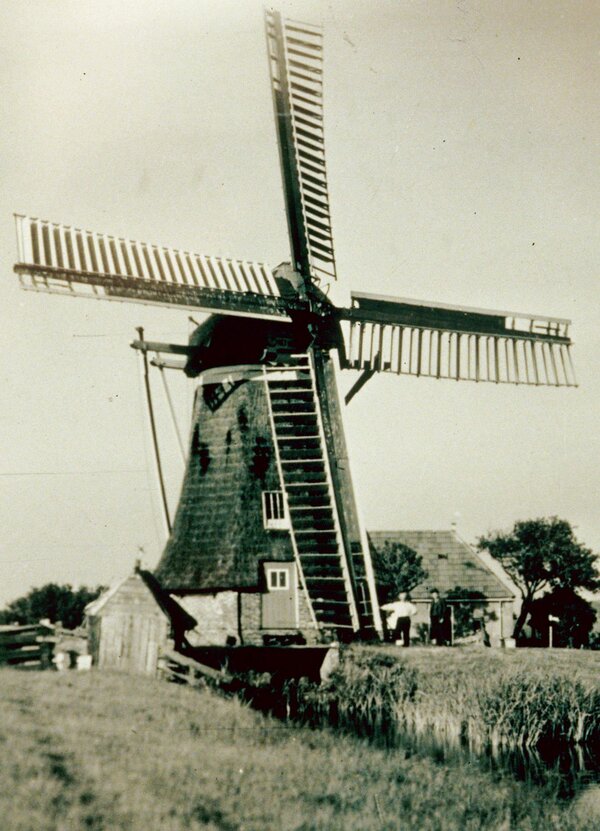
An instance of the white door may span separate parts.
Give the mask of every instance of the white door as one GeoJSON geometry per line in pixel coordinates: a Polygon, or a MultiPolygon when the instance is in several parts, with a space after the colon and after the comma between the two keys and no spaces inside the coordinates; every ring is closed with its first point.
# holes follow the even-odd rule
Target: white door
{"type": "Polygon", "coordinates": [[[273,562],[264,564],[266,589],[262,596],[262,628],[269,629],[296,629],[298,625],[297,620],[296,575],[294,562],[273,562]]]}

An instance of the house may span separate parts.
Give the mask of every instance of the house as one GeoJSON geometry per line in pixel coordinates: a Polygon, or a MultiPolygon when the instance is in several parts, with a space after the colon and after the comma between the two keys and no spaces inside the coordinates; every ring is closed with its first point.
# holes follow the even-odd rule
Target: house
{"type": "Polygon", "coordinates": [[[413,630],[418,632],[420,626],[426,627],[429,622],[430,590],[436,587],[442,597],[455,588],[481,592],[485,599],[486,629],[492,645],[499,645],[512,635],[515,594],[509,580],[505,578],[498,563],[492,566],[472,547],[462,540],[454,530],[434,531],[373,531],[369,533],[370,544],[376,548],[382,547],[386,541],[400,543],[416,551],[422,558],[422,566],[428,573],[426,580],[411,592],[411,598],[419,610],[413,621],[413,630]]]}
{"type": "Polygon", "coordinates": [[[124,670],[146,674],[154,674],[157,669],[157,662],[160,651],[171,639],[177,644],[183,640],[185,633],[196,626],[196,620],[184,610],[168,593],[164,592],[152,574],[136,566],[135,572],[114,585],[86,607],[85,612],[90,654],[96,667],[124,670]]]}

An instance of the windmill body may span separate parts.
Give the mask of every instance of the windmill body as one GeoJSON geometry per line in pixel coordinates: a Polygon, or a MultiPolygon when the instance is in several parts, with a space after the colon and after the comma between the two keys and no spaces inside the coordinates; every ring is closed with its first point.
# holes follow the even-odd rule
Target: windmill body
{"type": "Polygon", "coordinates": [[[213,637],[238,636],[245,642],[259,640],[267,631],[272,636],[300,632],[305,640],[316,640],[324,630],[335,629],[340,637],[359,631],[373,634],[373,613],[360,528],[347,461],[334,364],[328,350],[310,343],[305,326],[214,316],[193,334],[186,370],[197,382],[187,465],[173,529],[156,574],[162,585],[177,595],[197,619],[207,620],[218,606],[221,625],[210,625],[213,637]]]}
{"type": "Polygon", "coordinates": [[[566,386],[574,385],[567,320],[355,293],[349,307],[337,307],[327,298],[327,283],[337,279],[324,150],[322,32],[315,26],[282,19],[277,12],[266,13],[267,48],[292,260],[273,269],[263,263],[212,257],[79,229],[17,215],[18,261],[15,268],[25,289],[93,298],[165,305],[214,313],[193,334],[188,345],[152,343],[141,338],[133,344],[144,356],[174,353],[185,360],[179,365],[195,383],[196,391],[184,481],[171,533],[156,573],[163,586],[180,597],[194,617],[204,623],[204,638],[233,638],[246,642],[298,633],[305,639],[318,639],[331,630],[342,639],[381,631],[375,583],[366,539],[354,496],[336,381],[337,367],[362,372],[346,397],[346,403],[378,372],[481,382],[566,386]]]}

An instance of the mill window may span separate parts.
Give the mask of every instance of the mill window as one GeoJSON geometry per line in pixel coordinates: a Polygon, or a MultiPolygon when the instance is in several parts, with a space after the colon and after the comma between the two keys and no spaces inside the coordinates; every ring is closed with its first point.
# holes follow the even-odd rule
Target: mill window
{"type": "Polygon", "coordinates": [[[269,591],[285,590],[289,589],[289,573],[287,569],[267,568],[267,583],[269,591]]]}
{"type": "Polygon", "coordinates": [[[268,529],[285,529],[289,528],[289,522],[287,514],[284,495],[283,491],[264,491],[262,494],[264,527],[268,529]]]}

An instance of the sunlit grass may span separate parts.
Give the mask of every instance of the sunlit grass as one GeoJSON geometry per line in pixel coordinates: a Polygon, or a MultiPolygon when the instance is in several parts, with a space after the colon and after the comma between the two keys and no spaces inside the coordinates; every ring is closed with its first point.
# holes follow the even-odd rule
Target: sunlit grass
{"type": "Polygon", "coordinates": [[[100,673],[29,673],[5,670],[0,671],[0,824],[2,831],[193,831],[200,829],[236,831],[363,831],[413,828],[422,831],[572,831],[586,827],[571,820],[567,812],[511,781],[496,781],[467,765],[443,765],[395,751],[389,753],[335,732],[296,728],[258,714],[236,700],[226,700],[205,689],[194,690],[151,679],[100,673]]]}

